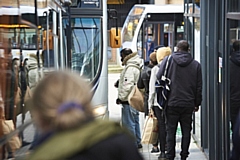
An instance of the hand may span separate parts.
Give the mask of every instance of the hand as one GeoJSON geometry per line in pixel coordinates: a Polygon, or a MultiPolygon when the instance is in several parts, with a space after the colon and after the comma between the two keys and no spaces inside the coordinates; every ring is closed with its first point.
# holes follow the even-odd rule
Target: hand
{"type": "Polygon", "coordinates": [[[117,99],[116,100],[116,104],[121,104],[121,100],[119,98],[117,99]]]}
{"type": "Polygon", "coordinates": [[[117,89],[119,85],[119,80],[117,80],[114,84],[114,85],[117,89]]]}
{"type": "Polygon", "coordinates": [[[194,110],[194,112],[198,112],[199,108],[200,107],[195,107],[194,110]]]}

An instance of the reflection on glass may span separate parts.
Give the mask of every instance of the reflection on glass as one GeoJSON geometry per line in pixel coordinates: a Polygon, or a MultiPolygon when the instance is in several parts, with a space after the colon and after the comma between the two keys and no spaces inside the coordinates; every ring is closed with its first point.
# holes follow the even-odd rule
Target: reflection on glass
{"type": "Polygon", "coordinates": [[[240,12],[240,1],[238,0],[228,0],[228,12],[240,12]]]}
{"type": "Polygon", "coordinates": [[[131,42],[133,37],[134,37],[135,31],[136,28],[139,22],[141,15],[143,12],[145,8],[143,7],[136,7],[132,10],[131,10],[128,16],[128,17],[126,24],[122,30],[123,30],[122,43],[124,43],[131,42]]]}
{"type": "Polygon", "coordinates": [[[232,20],[230,21],[229,22],[230,26],[229,35],[230,47],[229,45],[230,51],[230,57],[229,61],[230,71],[230,85],[229,83],[230,91],[230,118],[231,134],[230,134],[232,137],[234,127],[236,122],[236,119],[240,109],[240,64],[240,38],[240,21],[232,20]]]}
{"type": "MultiPolygon", "coordinates": [[[[97,68],[98,70],[100,60],[101,44],[102,44],[101,39],[101,23],[100,18],[73,18],[72,21],[72,53],[72,61],[71,66],[72,70],[78,71],[83,76],[89,79],[89,80],[93,80],[97,73],[97,68]]],[[[63,23],[65,30],[68,24],[68,20],[64,19],[63,23]]]]}

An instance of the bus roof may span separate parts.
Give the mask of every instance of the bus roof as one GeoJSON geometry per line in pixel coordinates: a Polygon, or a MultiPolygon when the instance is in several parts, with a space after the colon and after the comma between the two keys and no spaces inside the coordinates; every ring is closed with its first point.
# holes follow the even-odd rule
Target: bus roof
{"type": "Polygon", "coordinates": [[[147,13],[183,13],[184,11],[184,5],[171,4],[161,5],[145,4],[138,5],[140,4],[136,5],[135,4],[133,8],[136,7],[143,7],[145,8],[144,12],[147,13]]]}
{"type": "MultiPolygon", "coordinates": [[[[30,6],[20,6],[20,8],[3,7],[0,7],[0,15],[19,15],[19,13],[22,14],[28,13],[29,14],[34,14],[35,12],[35,8],[30,6]],[[19,11],[20,9],[20,13],[19,11]]],[[[43,16],[43,14],[44,12],[49,10],[51,8],[47,7],[49,8],[41,8],[37,9],[38,11],[38,16],[43,16]]]]}

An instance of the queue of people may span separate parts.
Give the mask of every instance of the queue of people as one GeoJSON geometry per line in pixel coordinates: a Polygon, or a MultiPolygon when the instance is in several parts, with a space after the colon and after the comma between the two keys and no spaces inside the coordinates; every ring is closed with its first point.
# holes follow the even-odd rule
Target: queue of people
{"type": "Polygon", "coordinates": [[[161,47],[156,50],[149,55],[150,62],[149,67],[143,70],[139,80],[138,86],[140,89],[145,88],[145,109],[145,115],[149,114],[149,110],[153,110],[155,115],[158,120],[158,126],[159,130],[158,137],[158,142],[155,144],[153,144],[152,153],[161,151],[158,160],[174,160],[175,157],[176,133],[178,123],[180,123],[182,132],[181,153],[180,151],[181,160],[186,160],[189,154],[189,147],[191,138],[192,122],[192,113],[198,111],[200,105],[202,100],[202,77],[201,66],[199,62],[195,61],[189,52],[189,45],[187,41],[182,40],[177,43],[177,51],[172,53],[171,49],[168,47],[161,47]],[[171,54],[173,60],[169,61],[169,67],[167,76],[171,81],[170,88],[170,92],[166,106],[160,106],[157,100],[155,86],[156,81],[161,79],[164,73],[165,67],[162,67],[167,63],[168,57],[171,54]],[[160,148],[159,151],[158,144],[160,148]]]}
{"type": "MultiPolygon", "coordinates": [[[[151,109],[158,120],[158,139],[157,143],[153,144],[151,152],[160,152],[158,160],[174,160],[176,152],[176,131],[179,122],[182,130],[181,150],[180,155],[182,160],[186,160],[189,155],[189,148],[191,139],[192,123],[192,113],[198,111],[202,100],[202,73],[200,63],[195,60],[189,52],[189,45],[187,41],[182,40],[177,43],[177,52],[172,52],[170,48],[162,46],[158,48],[149,55],[150,62],[148,66],[142,66],[141,59],[137,54],[127,47],[120,51],[122,64],[124,68],[120,75],[120,79],[115,83],[115,87],[118,88],[118,97],[116,101],[117,105],[122,105],[122,110],[121,125],[114,122],[102,120],[96,120],[93,115],[91,100],[90,84],[89,84],[76,74],[65,71],[57,71],[45,77],[37,86],[30,101],[32,117],[39,132],[38,138],[32,147],[32,152],[26,159],[101,159],[108,160],[115,159],[123,160],[127,159],[136,160],[144,159],[137,149],[142,148],[140,127],[139,120],[139,112],[128,103],[128,96],[133,86],[137,85],[139,89],[145,89],[144,98],[145,116],[149,115],[151,109]],[[166,106],[160,106],[157,100],[155,86],[156,81],[161,79],[164,74],[165,66],[171,54],[172,59],[169,63],[167,78],[171,80],[169,97],[166,106]]],[[[231,125],[235,127],[233,134],[233,140],[239,139],[240,118],[231,125]]],[[[233,159],[239,158],[239,153],[235,150],[239,150],[239,143],[233,143],[233,159]]]]}

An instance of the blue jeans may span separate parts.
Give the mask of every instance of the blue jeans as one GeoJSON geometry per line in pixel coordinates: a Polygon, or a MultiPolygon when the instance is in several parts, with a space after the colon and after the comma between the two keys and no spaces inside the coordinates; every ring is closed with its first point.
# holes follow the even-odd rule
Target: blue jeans
{"type": "Polygon", "coordinates": [[[140,126],[139,123],[139,112],[134,108],[127,104],[122,104],[123,108],[122,109],[122,123],[123,127],[125,127],[133,134],[136,139],[136,145],[140,144],[141,142],[140,126]]]}

